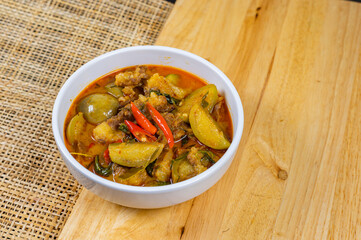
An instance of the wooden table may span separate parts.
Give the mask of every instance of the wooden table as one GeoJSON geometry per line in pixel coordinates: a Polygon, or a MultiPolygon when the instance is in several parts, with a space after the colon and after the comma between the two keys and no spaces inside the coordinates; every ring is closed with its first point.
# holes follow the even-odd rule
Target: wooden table
{"type": "Polygon", "coordinates": [[[175,47],[189,51],[204,57],[224,71],[234,83],[244,104],[245,116],[245,127],[238,153],[226,175],[211,189],[197,198],[176,206],[155,210],[141,210],[122,207],[103,200],[84,189],[61,235],[61,239],[273,239],[361,239],[361,4],[337,0],[223,0],[178,0],[156,44],[175,47]]]}

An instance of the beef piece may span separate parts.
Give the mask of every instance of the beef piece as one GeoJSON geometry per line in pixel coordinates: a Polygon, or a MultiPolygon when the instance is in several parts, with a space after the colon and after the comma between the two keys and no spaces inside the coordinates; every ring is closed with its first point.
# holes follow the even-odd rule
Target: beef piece
{"type": "Polygon", "coordinates": [[[133,116],[131,111],[129,108],[123,107],[118,114],[108,119],[107,122],[110,127],[115,130],[118,129],[119,125],[125,121],[123,120],[133,120],[133,116]]]}
{"type": "Polygon", "coordinates": [[[170,149],[169,148],[167,152],[166,150],[164,154],[163,154],[156,160],[153,172],[153,174],[158,181],[168,182],[170,180],[171,172],[171,165],[174,154],[172,150],[170,149]]]}
{"type": "Polygon", "coordinates": [[[123,175],[127,172],[127,168],[122,166],[115,163],[114,162],[112,167],[113,173],[115,177],[119,177],[123,175]]]}
{"type": "Polygon", "coordinates": [[[175,151],[177,157],[178,157],[185,153],[189,151],[188,149],[184,148],[177,148],[175,151]]]}
{"type": "MultiPolygon", "coordinates": [[[[107,122],[113,129],[117,129],[120,124],[124,122],[124,120],[134,120],[131,109],[130,99],[127,99],[130,101],[123,106],[118,114],[107,120],[107,122]]],[[[151,119],[151,117],[148,110],[145,106],[145,103],[149,100],[146,97],[140,94],[141,95],[137,95],[137,99],[133,100],[131,100],[136,106],[146,117],[146,118],[151,119]]]]}
{"type": "MultiPolygon", "coordinates": [[[[152,119],[149,112],[148,108],[146,107],[146,103],[148,100],[148,98],[143,95],[140,94],[138,99],[132,102],[135,104],[135,105],[143,114],[148,120],[150,120],[152,119]]],[[[130,104],[129,103],[129,108],[131,108],[130,104]]],[[[128,107],[127,105],[126,107],[128,107]]]]}
{"type": "Polygon", "coordinates": [[[135,70],[133,71],[128,71],[120,73],[115,76],[115,83],[116,85],[121,87],[132,86],[140,86],[144,84],[145,83],[143,82],[149,78],[149,74],[147,72],[147,67],[145,66],[137,66],[135,70]]]}
{"type": "Polygon", "coordinates": [[[117,100],[119,100],[120,107],[123,107],[130,103],[132,100],[129,96],[124,96],[122,97],[121,97],[117,100]]]}
{"type": "Polygon", "coordinates": [[[162,113],[165,112],[170,112],[174,110],[175,109],[174,105],[168,103],[168,102],[165,96],[159,95],[151,91],[149,99],[149,103],[158,111],[162,113]]]}
{"type": "Polygon", "coordinates": [[[125,87],[122,90],[124,96],[119,98],[120,107],[123,107],[130,103],[130,102],[135,100],[139,98],[139,90],[138,88],[134,88],[129,86],[125,87]]]}
{"type": "Polygon", "coordinates": [[[120,140],[121,140],[125,137],[125,133],[119,130],[114,130],[116,129],[111,128],[107,122],[102,122],[102,123],[96,126],[93,130],[93,136],[96,141],[103,143],[110,142],[114,142],[120,140]]]}
{"type": "Polygon", "coordinates": [[[175,117],[173,113],[167,113],[169,112],[161,114],[166,121],[168,125],[171,128],[172,132],[175,127],[176,127],[175,122],[175,117]]]}
{"type": "Polygon", "coordinates": [[[176,116],[172,113],[166,113],[168,112],[162,114],[162,115],[166,121],[171,130],[173,134],[174,140],[178,140],[182,138],[183,136],[187,134],[192,133],[192,131],[189,125],[185,122],[178,116],[176,116]]]}
{"type": "Polygon", "coordinates": [[[199,150],[198,148],[194,147],[192,147],[188,155],[187,154],[187,159],[189,162],[194,168],[194,169],[197,173],[198,174],[206,170],[208,169],[202,165],[201,160],[201,159],[203,156],[202,154],[198,152],[199,150]]]}
{"type": "Polygon", "coordinates": [[[186,95],[190,93],[190,89],[184,89],[176,86],[172,84],[168,81],[166,79],[164,76],[160,76],[158,73],[154,73],[147,82],[146,86],[148,90],[158,90],[162,93],[164,93],[168,94],[172,97],[178,99],[183,99],[186,95]]]}
{"type": "Polygon", "coordinates": [[[125,86],[122,90],[123,94],[126,96],[128,96],[133,97],[135,94],[136,96],[136,94],[133,88],[128,86],[126,88],[125,86]]]}

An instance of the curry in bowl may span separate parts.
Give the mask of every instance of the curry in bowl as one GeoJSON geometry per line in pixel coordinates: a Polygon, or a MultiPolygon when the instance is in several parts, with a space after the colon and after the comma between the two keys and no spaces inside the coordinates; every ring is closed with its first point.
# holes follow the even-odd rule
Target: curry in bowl
{"type": "Polygon", "coordinates": [[[224,97],[219,94],[215,85],[208,84],[197,76],[177,68],[157,65],[144,65],[129,67],[114,71],[94,81],[81,92],[74,100],[68,112],[65,122],[64,132],[67,148],[77,161],[92,172],[111,181],[134,186],[156,186],[172,184],[188,179],[201,173],[209,168],[223,156],[232,141],[232,121],[224,97]]]}

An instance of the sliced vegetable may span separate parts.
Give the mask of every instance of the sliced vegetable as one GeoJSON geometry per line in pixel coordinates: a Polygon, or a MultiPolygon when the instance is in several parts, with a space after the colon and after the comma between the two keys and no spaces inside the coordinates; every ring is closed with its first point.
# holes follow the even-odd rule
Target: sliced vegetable
{"type": "Polygon", "coordinates": [[[157,131],[157,129],[143,114],[136,106],[132,101],[131,103],[131,109],[134,117],[139,125],[144,129],[150,133],[154,135],[157,131]]]}
{"type": "MultiPolygon", "coordinates": [[[[148,176],[144,168],[138,169],[140,168],[131,168],[130,171],[133,172],[133,171],[136,173],[128,177],[122,179],[124,180],[119,182],[124,183],[135,186],[139,186],[143,185],[146,180],[148,177],[148,176]]],[[[121,176],[124,177],[126,176],[121,176]]]]}
{"type": "Polygon", "coordinates": [[[208,107],[209,103],[205,100],[208,95],[208,91],[202,98],[201,105],[203,108],[207,108],[208,107]]]}
{"type": "Polygon", "coordinates": [[[81,153],[74,152],[70,152],[70,154],[75,155],[77,155],[85,157],[94,157],[92,155],[81,153]]]}
{"type": "Polygon", "coordinates": [[[69,123],[66,131],[66,135],[68,142],[72,145],[76,142],[74,141],[78,141],[80,136],[85,128],[86,124],[86,120],[84,119],[83,114],[84,113],[80,112],[72,118],[69,123]]]}
{"type": "Polygon", "coordinates": [[[87,153],[90,155],[94,156],[99,155],[104,153],[102,152],[104,152],[106,148],[107,150],[107,146],[106,144],[94,143],[91,148],[87,150],[87,153]]]}
{"type": "Polygon", "coordinates": [[[167,80],[171,83],[175,85],[177,85],[180,79],[180,76],[177,74],[168,74],[166,77],[167,80]]]}
{"type": "Polygon", "coordinates": [[[104,94],[96,93],[97,94],[92,94],[82,99],[79,103],[77,108],[78,112],[83,112],[86,120],[92,124],[96,124],[101,122],[115,115],[119,106],[118,100],[112,96],[108,94],[104,94]]]}
{"type": "Polygon", "coordinates": [[[162,186],[172,184],[170,182],[158,181],[157,182],[156,186],[162,186]]]}
{"type": "Polygon", "coordinates": [[[107,166],[109,167],[104,168],[100,165],[99,161],[99,157],[98,154],[95,158],[94,167],[94,171],[98,174],[102,176],[109,176],[112,171],[111,165],[107,166]]]}
{"type": "Polygon", "coordinates": [[[172,182],[175,183],[185,180],[195,175],[195,172],[193,166],[186,160],[188,159],[181,159],[183,160],[178,160],[173,162],[172,167],[172,182]]]}
{"type": "Polygon", "coordinates": [[[205,109],[199,104],[195,104],[190,110],[189,119],[190,124],[194,134],[198,140],[207,146],[216,149],[227,149],[230,145],[230,143],[221,129],[217,123],[205,109]]]}
{"type": "Polygon", "coordinates": [[[134,136],[135,138],[141,142],[152,142],[157,140],[157,138],[156,137],[152,135],[148,132],[141,128],[139,126],[132,122],[127,120],[125,120],[125,123],[130,131],[134,136]]]}
{"type": "Polygon", "coordinates": [[[139,168],[131,167],[133,168],[128,168],[124,173],[118,176],[120,178],[124,180],[127,179],[132,178],[136,178],[138,173],[139,174],[142,171],[144,171],[144,168],[139,168]]]}
{"type": "Polygon", "coordinates": [[[118,98],[123,96],[122,89],[121,87],[115,85],[115,82],[113,82],[108,84],[105,86],[105,90],[106,89],[108,93],[117,98],[118,98]]]}
{"type": "Polygon", "coordinates": [[[182,104],[178,109],[178,111],[180,115],[183,120],[188,122],[189,120],[189,113],[191,108],[196,104],[201,104],[206,105],[208,106],[205,106],[208,112],[211,112],[218,99],[218,92],[216,86],[213,84],[209,84],[207,85],[197,89],[185,98],[182,104]]]}
{"type": "Polygon", "coordinates": [[[145,168],[148,164],[154,161],[160,154],[164,148],[164,144],[155,142],[151,143],[144,143],[139,142],[135,143],[113,143],[108,146],[109,151],[109,155],[112,161],[120,165],[128,167],[137,167],[137,168],[141,167],[145,168]]]}
{"type": "Polygon", "coordinates": [[[174,144],[174,140],[173,135],[168,125],[165,120],[159,112],[149,103],[147,103],[147,106],[152,117],[152,118],[157,124],[164,134],[164,135],[166,138],[170,148],[173,148],[174,144]]]}

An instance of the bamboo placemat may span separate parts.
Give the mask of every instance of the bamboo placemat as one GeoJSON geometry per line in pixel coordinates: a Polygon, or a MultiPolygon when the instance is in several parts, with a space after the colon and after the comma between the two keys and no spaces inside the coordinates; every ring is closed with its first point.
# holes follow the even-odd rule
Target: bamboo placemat
{"type": "Polygon", "coordinates": [[[57,238],[78,196],[81,187],[70,174],[60,157],[52,134],[51,123],[51,116],[53,104],[60,87],[73,72],[83,64],[102,53],[127,46],[153,44],[170,12],[173,5],[162,0],[135,1],[131,0],[106,1],[68,0],[38,1],[30,0],[19,1],[1,0],[0,6],[0,116],[0,235],[5,239],[19,238],[24,239],[36,238],[47,239],[57,238]]]}

